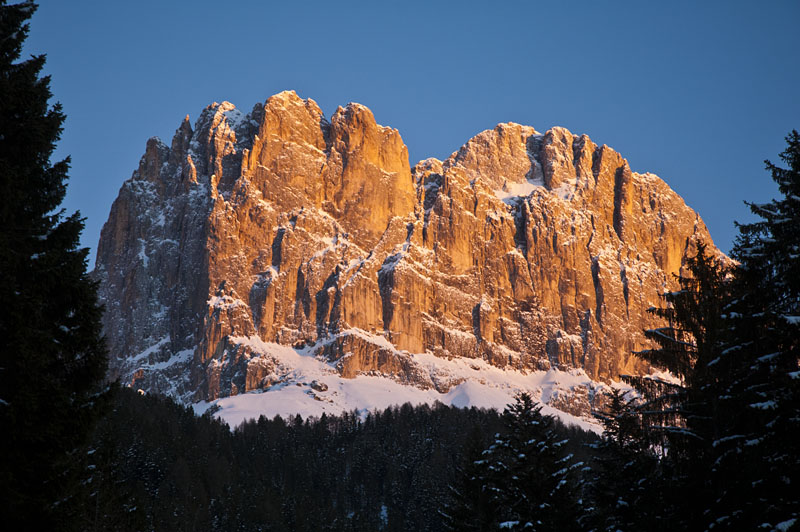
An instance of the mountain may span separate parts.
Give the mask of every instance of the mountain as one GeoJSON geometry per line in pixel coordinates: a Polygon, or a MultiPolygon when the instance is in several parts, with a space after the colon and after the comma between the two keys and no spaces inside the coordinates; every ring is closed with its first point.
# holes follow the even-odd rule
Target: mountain
{"type": "Polygon", "coordinates": [[[369,109],[353,102],[326,119],[317,104],[290,91],[275,95],[245,114],[227,102],[207,106],[192,127],[187,115],[169,145],[151,137],[137,170],[122,187],[100,236],[95,273],[106,310],[104,325],[111,356],[111,377],[145,390],[170,394],[185,402],[212,401],[252,391],[266,392],[245,399],[293,405],[290,392],[336,409],[370,402],[370,382],[381,381],[386,398],[403,396],[401,391],[468,404],[499,394],[499,402],[518,389],[534,387],[538,398],[556,408],[586,416],[606,384],[622,373],[641,373],[650,370],[630,352],[648,345],[641,331],[659,324],[645,309],[659,304],[658,294],[676,287],[675,278],[699,240],[712,241],[700,217],[656,175],[634,173],[620,153],[557,126],[541,134],[533,128],[507,122],[476,135],[446,160],[427,159],[412,166],[398,130],[378,125],[369,109]]]}

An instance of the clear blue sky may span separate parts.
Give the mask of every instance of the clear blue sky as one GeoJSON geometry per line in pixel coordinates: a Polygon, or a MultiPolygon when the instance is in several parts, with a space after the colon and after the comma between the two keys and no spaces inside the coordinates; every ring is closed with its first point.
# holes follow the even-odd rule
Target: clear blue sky
{"type": "Polygon", "coordinates": [[[411,163],[430,156],[445,158],[475,134],[507,120],[533,126],[542,132],[557,124],[613,147],[629,160],[633,171],[657,173],[703,216],[718,246],[728,252],[736,233],[733,222],[751,220],[743,200],[764,201],[777,193],[762,163],[766,157],[776,161],[790,129],[800,127],[800,1],[741,2],[607,2],[587,1],[415,2],[278,2],[144,1],[128,2],[43,0],[33,20],[25,54],[45,53],[55,99],[61,101],[68,116],[58,154],[73,156],[66,208],[88,218],[82,244],[94,250],[117,190],[136,167],[150,135],[169,141],[186,113],[194,120],[209,102],[228,100],[244,110],[286,88],[317,101],[328,118],[338,106],[354,100],[370,107],[379,123],[397,128],[410,149],[411,163]]]}

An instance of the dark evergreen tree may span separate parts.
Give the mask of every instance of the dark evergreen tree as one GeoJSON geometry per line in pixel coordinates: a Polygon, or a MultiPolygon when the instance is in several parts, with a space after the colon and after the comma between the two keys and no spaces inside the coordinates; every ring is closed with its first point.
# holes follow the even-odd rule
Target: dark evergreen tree
{"type": "Polygon", "coordinates": [[[495,439],[474,463],[474,467],[464,472],[473,477],[462,481],[462,490],[472,490],[477,476],[488,503],[481,497],[473,505],[452,503],[460,509],[459,521],[470,523],[479,530],[503,529],[514,530],[553,530],[566,531],[579,529],[575,477],[576,464],[572,464],[572,455],[563,452],[567,440],[557,436],[555,419],[541,414],[541,405],[535,405],[529,393],[520,393],[513,404],[508,405],[502,414],[503,430],[495,435],[495,439]],[[472,510],[472,519],[466,514],[472,510]]]}
{"type": "Polygon", "coordinates": [[[596,451],[588,483],[585,525],[587,529],[607,531],[629,531],[651,529],[657,524],[659,502],[656,492],[650,488],[656,484],[660,473],[658,460],[646,446],[640,416],[636,415],[635,400],[618,388],[613,388],[605,410],[594,413],[604,426],[603,439],[592,446],[596,451]]]}
{"type": "Polygon", "coordinates": [[[800,477],[800,444],[797,437],[800,428],[800,133],[793,131],[786,137],[787,149],[779,155],[788,167],[782,168],[766,160],[766,166],[783,197],[764,204],[748,204],[759,221],[738,226],[740,233],[732,254],[740,263],[734,279],[735,298],[727,308],[731,322],[728,344],[720,363],[730,375],[728,387],[722,397],[726,415],[727,431],[714,441],[715,457],[714,480],[717,496],[709,516],[710,527],[732,530],[794,526],[800,527],[800,501],[797,482],[800,477]]]}
{"type": "Polygon", "coordinates": [[[455,482],[448,487],[449,495],[441,512],[445,529],[455,532],[483,531],[492,529],[498,521],[497,512],[498,508],[486,487],[486,482],[488,474],[488,461],[483,458],[482,453],[488,447],[483,433],[476,428],[469,436],[462,451],[462,462],[457,468],[455,482]]]}
{"type": "Polygon", "coordinates": [[[708,254],[706,246],[698,242],[696,255],[687,260],[688,275],[678,276],[679,290],[664,294],[665,306],[649,310],[666,321],[666,326],[644,332],[658,347],[637,353],[658,369],[669,371],[677,380],[667,380],[650,376],[622,376],[640,393],[640,401],[634,410],[641,423],[640,442],[642,451],[659,458],[659,475],[650,479],[649,491],[659,492],[662,508],[651,528],[673,528],[677,526],[686,530],[702,528],[705,513],[714,495],[708,483],[714,443],[724,432],[720,399],[727,386],[726,375],[719,372],[720,356],[725,348],[728,323],[724,309],[730,298],[730,278],[728,266],[720,259],[708,254]]]}
{"type": "Polygon", "coordinates": [[[0,461],[0,509],[6,529],[67,529],[75,527],[74,502],[83,479],[81,468],[85,455],[84,445],[97,414],[99,389],[106,371],[106,354],[100,334],[101,309],[97,305],[95,286],[86,274],[87,249],[79,249],[79,237],[83,224],[78,212],[68,217],[58,208],[64,198],[69,161],[49,162],[65,120],[59,104],[50,106],[49,76],[40,77],[44,55],[19,61],[34,3],[11,5],[0,0],[0,229],[0,302],[0,461]]]}

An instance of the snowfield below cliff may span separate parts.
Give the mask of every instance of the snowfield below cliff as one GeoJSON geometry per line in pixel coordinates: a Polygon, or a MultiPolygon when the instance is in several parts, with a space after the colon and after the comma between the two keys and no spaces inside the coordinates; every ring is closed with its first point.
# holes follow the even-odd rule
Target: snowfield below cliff
{"type": "Polygon", "coordinates": [[[318,345],[298,349],[262,341],[256,337],[236,339],[237,343],[245,344],[260,358],[268,359],[278,367],[286,370],[279,382],[266,389],[193,404],[196,413],[202,414],[210,409],[232,427],[262,415],[271,418],[277,415],[284,417],[333,415],[354,410],[363,413],[405,403],[417,404],[438,402],[458,407],[494,408],[500,411],[520,392],[526,391],[543,404],[543,413],[559,417],[564,423],[601,433],[602,429],[591,417],[584,404],[583,415],[574,415],[552,406],[597,393],[607,386],[591,381],[583,370],[520,371],[497,368],[480,359],[442,359],[429,354],[404,354],[432,374],[459,383],[443,393],[433,388],[424,389],[397,381],[382,375],[359,375],[354,378],[343,378],[332,364],[323,357],[314,355],[318,345]]]}

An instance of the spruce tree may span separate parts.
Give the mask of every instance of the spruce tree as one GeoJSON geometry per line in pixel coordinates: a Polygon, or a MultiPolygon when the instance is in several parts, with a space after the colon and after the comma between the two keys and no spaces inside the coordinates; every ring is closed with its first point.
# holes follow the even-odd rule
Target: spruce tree
{"type": "Polygon", "coordinates": [[[766,528],[800,526],[800,503],[797,483],[800,476],[800,444],[796,436],[800,431],[800,133],[793,131],[786,137],[787,147],[780,155],[787,168],[764,161],[783,197],[763,204],[749,203],[751,211],[759,218],[756,222],[738,225],[740,233],[732,254],[740,263],[734,278],[734,290],[736,297],[727,308],[731,323],[729,343],[723,358],[731,376],[724,398],[730,427],[727,434],[717,440],[714,479],[718,494],[709,520],[718,529],[766,528]]]}
{"type": "Polygon", "coordinates": [[[671,373],[675,380],[646,376],[622,376],[640,393],[640,401],[634,410],[641,423],[640,442],[643,451],[659,459],[659,475],[650,479],[649,491],[660,491],[661,509],[651,527],[655,529],[680,527],[687,530],[701,528],[713,496],[713,490],[709,485],[714,443],[725,435],[724,410],[719,401],[728,386],[727,373],[722,370],[721,356],[725,349],[729,323],[724,310],[730,299],[730,270],[725,261],[709,254],[703,242],[697,244],[697,254],[687,260],[688,275],[678,276],[679,290],[663,294],[666,306],[649,310],[665,320],[666,326],[644,332],[658,347],[636,353],[657,368],[671,373]]]}
{"type": "Polygon", "coordinates": [[[578,512],[574,471],[577,466],[572,461],[572,456],[564,452],[563,448],[567,441],[558,437],[555,431],[555,419],[541,413],[541,405],[536,405],[529,394],[521,393],[516,397],[515,402],[507,406],[502,415],[503,429],[484,453],[482,459],[486,461],[485,489],[496,506],[495,525],[508,530],[559,531],[578,530],[578,512]]]}
{"type": "Polygon", "coordinates": [[[100,334],[101,310],[96,301],[96,289],[86,272],[87,250],[78,248],[83,223],[78,213],[67,216],[59,207],[65,194],[69,159],[50,164],[50,159],[61,133],[64,115],[59,104],[50,105],[49,76],[39,76],[46,58],[42,55],[19,61],[35,4],[29,3],[10,5],[0,0],[0,229],[0,302],[0,458],[0,512],[8,529],[49,529],[77,528],[69,512],[74,511],[81,478],[82,449],[97,413],[99,393],[106,369],[106,353],[100,334]]]}
{"type": "Polygon", "coordinates": [[[488,460],[483,459],[482,454],[486,446],[480,430],[476,426],[468,436],[462,454],[462,463],[456,468],[456,481],[448,486],[449,492],[444,508],[440,511],[445,529],[454,532],[484,531],[492,529],[497,521],[497,506],[494,502],[487,487],[488,460]]]}
{"type": "Polygon", "coordinates": [[[649,488],[656,484],[659,473],[658,460],[645,446],[640,419],[635,412],[635,399],[619,388],[613,388],[608,403],[603,411],[593,413],[604,426],[603,438],[593,446],[596,452],[591,469],[585,523],[587,529],[618,532],[652,529],[656,521],[658,502],[655,492],[649,488]]]}

